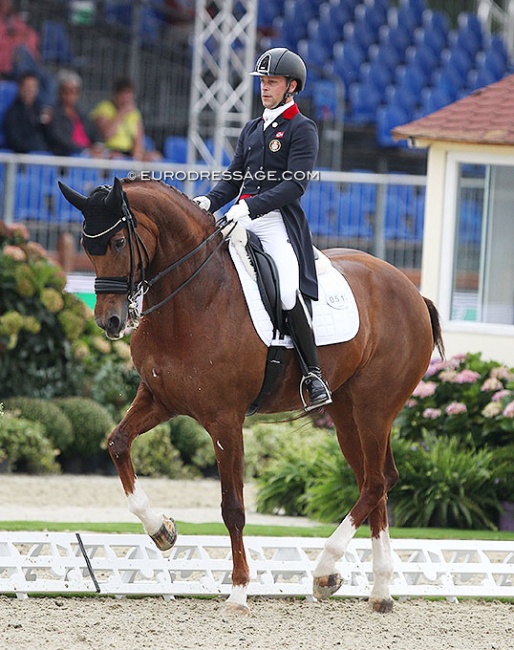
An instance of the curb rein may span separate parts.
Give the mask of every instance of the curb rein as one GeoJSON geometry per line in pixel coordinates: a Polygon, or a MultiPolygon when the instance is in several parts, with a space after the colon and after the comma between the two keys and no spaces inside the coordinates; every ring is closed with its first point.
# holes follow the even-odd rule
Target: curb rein
{"type": "Polygon", "coordinates": [[[219,221],[224,225],[217,225],[214,231],[195,248],[152,278],[147,281],[146,276],[146,271],[151,261],[146,246],[136,230],[137,221],[124,200],[122,206],[122,221],[126,222],[128,236],[130,256],[130,270],[128,279],[124,277],[97,277],[94,284],[95,294],[127,294],[129,322],[131,326],[137,327],[140,318],[145,316],[160,308],[172,299],[198,275],[221,247],[233,230],[235,223],[227,234],[223,232],[226,225],[224,217],[219,221]],[[138,302],[140,297],[144,296],[158,281],[187,261],[221,233],[223,235],[222,239],[200,265],[181,285],[165,298],[158,303],[141,312],[138,302]],[[137,267],[141,278],[137,283],[135,279],[135,250],[136,248],[139,260],[137,267]],[[147,263],[143,265],[143,252],[147,263]]]}

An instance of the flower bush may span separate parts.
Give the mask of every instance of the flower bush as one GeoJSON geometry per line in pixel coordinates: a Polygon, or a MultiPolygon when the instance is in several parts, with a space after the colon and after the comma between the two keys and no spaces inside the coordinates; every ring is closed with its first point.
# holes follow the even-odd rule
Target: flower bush
{"type": "Polygon", "coordinates": [[[119,381],[116,407],[131,402],[139,380],[130,360],[129,348],[127,342],[112,342],[103,337],[95,323],[91,310],[73,294],[65,292],[66,277],[62,269],[51,259],[40,245],[29,241],[27,229],[21,225],[8,226],[0,221],[0,363],[0,398],[27,396],[47,399],[56,396],[80,395],[90,397],[95,392],[107,401],[114,399],[112,385],[108,385],[102,369],[109,359],[116,367],[116,377],[119,381]]]}
{"type": "Polygon", "coordinates": [[[471,433],[473,446],[478,450],[487,444],[492,447],[503,446],[514,442],[514,371],[495,361],[483,361],[480,354],[455,355],[447,361],[436,360],[431,363],[423,379],[418,385],[396,421],[401,437],[416,441],[420,440],[424,430],[439,435],[456,437],[463,443],[471,433]]]}

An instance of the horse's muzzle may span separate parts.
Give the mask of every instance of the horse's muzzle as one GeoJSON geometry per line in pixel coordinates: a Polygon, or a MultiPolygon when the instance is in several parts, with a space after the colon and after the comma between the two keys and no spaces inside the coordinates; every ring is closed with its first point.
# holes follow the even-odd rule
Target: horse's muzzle
{"type": "Polygon", "coordinates": [[[125,329],[127,322],[127,312],[125,308],[124,313],[113,312],[102,317],[96,316],[95,321],[98,326],[105,331],[108,338],[113,339],[117,339],[121,338],[125,329]]]}

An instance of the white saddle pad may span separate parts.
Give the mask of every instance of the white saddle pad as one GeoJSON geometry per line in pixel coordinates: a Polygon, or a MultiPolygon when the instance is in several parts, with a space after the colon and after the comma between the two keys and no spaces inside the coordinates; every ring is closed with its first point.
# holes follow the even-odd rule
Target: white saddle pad
{"type": "MultiPolygon", "coordinates": [[[[313,311],[313,324],[317,346],[333,344],[350,340],[357,334],[359,327],[359,314],[353,293],[348,283],[342,274],[336,270],[326,256],[321,253],[317,264],[319,291],[319,301],[312,301],[313,311]]],[[[259,336],[266,346],[275,345],[280,345],[290,348],[294,347],[290,337],[280,338],[273,338],[273,327],[269,316],[262,302],[256,280],[250,275],[231,239],[229,245],[229,250],[236,269],[239,275],[245,297],[253,324],[259,336]]]]}

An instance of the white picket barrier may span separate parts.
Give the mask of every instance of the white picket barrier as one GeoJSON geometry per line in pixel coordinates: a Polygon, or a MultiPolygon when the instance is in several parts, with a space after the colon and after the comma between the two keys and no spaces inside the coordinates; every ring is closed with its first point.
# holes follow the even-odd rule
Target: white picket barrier
{"type": "MultiPolygon", "coordinates": [[[[231,551],[228,536],[180,536],[175,547],[165,555],[160,552],[148,536],[135,534],[92,534],[24,532],[0,532],[0,594],[15,594],[21,598],[40,593],[68,594],[95,593],[102,595],[148,595],[165,597],[226,594],[230,593],[231,551]]],[[[460,597],[501,597],[514,598],[514,541],[484,541],[396,539],[392,541],[394,572],[391,592],[394,597],[437,596],[455,600],[460,597]]],[[[247,537],[245,541],[251,572],[250,595],[277,596],[310,596],[312,592],[312,571],[325,540],[317,538],[281,538],[247,537]]],[[[353,539],[338,567],[345,581],[337,596],[364,597],[369,595],[372,583],[371,546],[369,539],[353,539]]]]}

